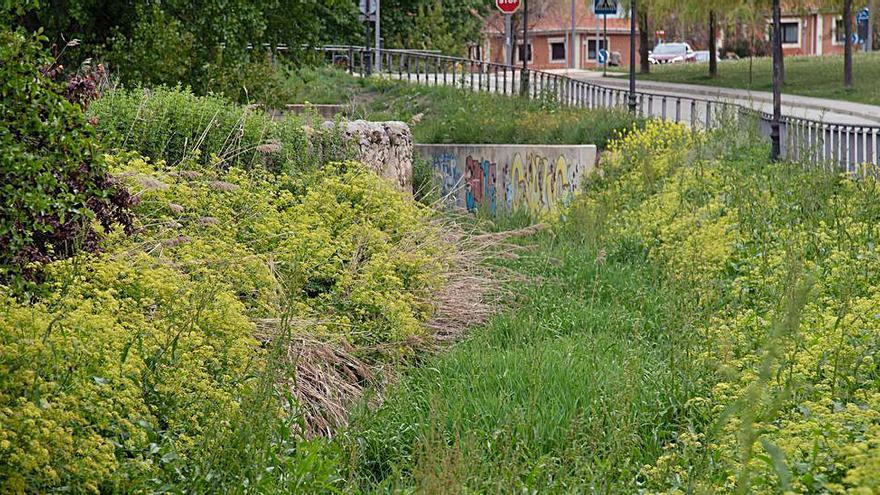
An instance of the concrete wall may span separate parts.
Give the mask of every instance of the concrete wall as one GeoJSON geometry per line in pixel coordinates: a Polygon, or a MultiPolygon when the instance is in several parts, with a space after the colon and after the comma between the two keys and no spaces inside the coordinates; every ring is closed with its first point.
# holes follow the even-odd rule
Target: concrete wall
{"type": "Polygon", "coordinates": [[[415,144],[415,152],[423,156],[432,164],[436,184],[449,206],[464,208],[473,211],[481,207],[493,213],[498,211],[524,208],[534,213],[552,211],[560,201],[565,201],[578,187],[583,176],[595,167],[597,160],[597,148],[593,145],[471,145],[454,144],[446,145],[431,145],[415,144]]]}

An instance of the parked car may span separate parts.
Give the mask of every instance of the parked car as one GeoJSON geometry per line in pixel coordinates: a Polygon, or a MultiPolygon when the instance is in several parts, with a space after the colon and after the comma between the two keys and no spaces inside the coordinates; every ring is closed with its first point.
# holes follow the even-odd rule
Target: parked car
{"type": "Polygon", "coordinates": [[[677,43],[663,43],[656,46],[653,51],[649,53],[649,61],[654,64],[681,63],[686,63],[695,61],[696,55],[689,43],[679,42],[677,43]]]}
{"type": "Polygon", "coordinates": [[[700,50],[702,51],[698,51],[694,52],[694,61],[697,62],[709,62],[710,54],[708,50],[700,50]]]}

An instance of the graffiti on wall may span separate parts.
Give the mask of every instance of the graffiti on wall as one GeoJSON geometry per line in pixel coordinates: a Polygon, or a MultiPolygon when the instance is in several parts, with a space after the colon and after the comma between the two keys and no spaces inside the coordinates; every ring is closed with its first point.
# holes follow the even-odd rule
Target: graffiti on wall
{"type": "Polygon", "coordinates": [[[457,204],[459,191],[462,185],[462,174],[457,166],[457,162],[455,156],[449,153],[444,152],[434,156],[432,165],[434,173],[434,183],[439,189],[441,197],[448,198],[450,203],[457,204]]]}
{"type": "Polygon", "coordinates": [[[516,153],[506,163],[497,163],[481,156],[467,155],[462,163],[451,153],[439,153],[433,157],[435,181],[441,192],[449,204],[467,208],[470,212],[483,208],[494,214],[499,206],[508,210],[525,209],[533,213],[552,211],[575,190],[580,176],[586,167],[560,154],[554,156],[532,152],[516,153]]]}
{"type": "Polygon", "coordinates": [[[484,159],[476,159],[468,155],[465,162],[466,192],[466,206],[469,211],[474,211],[479,207],[487,208],[492,214],[496,214],[496,164],[484,159]]]}

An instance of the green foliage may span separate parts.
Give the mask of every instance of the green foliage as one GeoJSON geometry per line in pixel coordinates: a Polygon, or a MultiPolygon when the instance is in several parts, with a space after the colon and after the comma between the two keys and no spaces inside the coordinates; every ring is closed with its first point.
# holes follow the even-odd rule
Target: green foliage
{"type": "Polygon", "coordinates": [[[536,254],[503,265],[516,271],[518,280],[535,278],[534,284],[511,284],[511,296],[500,302],[509,310],[447,353],[431,359],[388,392],[379,411],[361,411],[347,437],[356,463],[353,477],[363,490],[465,493],[525,492],[530,493],[628,493],[642,466],[663,453],[663,448],[690,420],[687,402],[701,389],[700,368],[685,365],[690,337],[665,329],[678,329],[698,317],[686,291],[664,277],[658,266],[636,258],[611,260],[604,251],[611,246],[582,240],[583,231],[571,231],[527,240],[536,254]]]}
{"type": "Polygon", "coordinates": [[[602,148],[621,131],[642,125],[642,119],[635,119],[627,112],[616,110],[585,110],[568,107],[550,99],[533,100],[517,97],[508,97],[484,93],[477,93],[448,86],[427,86],[379,80],[368,82],[369,98],[363,98],[366,102],[359,112],[371,120],[399,120],[411,122],[415,142],[424,143],[487,143],[510,144],[595,144],[602,148]]]}
{"type": "Polygon", "coordinates": [[[158,88],[151,90],[115,90],[93,103],[88,114],[97,120],[97,130],[108,147],[136,150],[144,155],[175,165],[185,161],[205,164],[212,163],[247,168],[265,166],[274,171],[300,171],[315,160],[308,153],[308,139],[298,119],[290,118],[275,122],[266,112],[233,104],[227,99],[217,96],[196,97],[189,90],[158,88]]]}
{"type": "Polygon", "coordinates": [[[302,195],[291,193],[293,177],[261,169],[219,168],[186,161],[187,169],[149,161],[131,152],[105,159],[139,198],[134,236],[115,230],[105,238],[102,255],[82,256],[49,264],[40,302],[24,305],[3,294],[0,310],[0,485],[19,491],[129,492],[146,490],[312,492],[339,486],[335,453],[321,441],[305,442],[300,438],[296,405],[275,386],[292,379],[293,370],[282,365],[290,340],[301,331],[358,346],[363,358],[386,359],[405,353],[431,313],[430,296],[442,283],[444,248],[424,209],[358,163],[331,164],[298,182],[306,187],[302,195]]]}
{"type": "Polygon", "coordinates": [[[97,155],[94,134],[79,108],[67,101],[61,93],[62,89],[39,71],[48,61],[40,45],[40,40],[0,27],[0,149],[0,223],[0,283],[12,284],[25,291],[25,279],[35,279],[37,274],[32,262],[42,262],[71,255],[78,247],[94,248],[97,236],[91,223],[98,222],[106,228],[117,221],[127,223],[128,196],[116,189],[109,179],[101,157],[97,155]]]}
{"type": "Polygon", "coordinates": [[[756,144],[756,130],[744,123],[709,134],[695,134],[682,126],[654,122],[613,142],[601,176],[594,176],[530,257],[503,264],[525,274],[540,274],[533,285],[514,289],[524,302],[445,355],[410,373],[386,398],[379,410],[361,413],[347,439],[358,489],[369,490],[474,491],[705,493],[874,493],[879,485],[880,441],[877,362],[880,255],[877,250],[878,184],[871,173],[861,179],[804,168],[800,164],[768,163],[766,146],[756,144]]]}
{"type": "Polygon", "coordinates": [[[279,67],[264,62],[263,42],[271,45],[286,44],[289,48],[287,61],[298,64],[308,60],[312,54],[300,46],[349,42],[359,32],[356,3],[346,0],[276,0],[265,2],[241,0],[217,0],[145,2],[130,2],[114,0],[51,0],[20,18],[32,31],[42,27],[51,40],[61,46],[74,37],[84,43],[77,51],[65,55],[74,67],[87,57],[99,57],[109,65],[111,71],[126,85],[167,85],[186,84],[199,94],[222,93],[241,102],[262,96],[254,92],[252,76],[263,72],[261,79],[267,80],[278,75],[279,67]],[[252,52],[247,49],[249,43],[256,47],[252,52]]]}
{"type": "Polygon", "coordinates": [[[383,0],[381,7],[382,11],[382,31],[389,47],[397,48],[428,49],[438,50],[448,55],[466,55],[467,44],[479,42],[484,16],[490,13],[491,3],[484,0],[383,0]]]}
{"type": "Polygon", "coordinates": [[[709,420],[704,428],[685,430],[641,476],[652,490],[675,493],[687,486],[704,492],[870,493],[877,487],[877,370],[873,360],[879,329],[870,315],[877,306],[878,289],[871,274],[880,269],[876,250],[877,182],[870,176],[860,180],[788,164],[767,164],[765,147],[752,145],[756,135],[743,127],[694,138],[680,128],[652,124],[645,132],[635,133],[615,144],[619,157],[607,165],[619,179],[585,197],[573,209],[588,211],[603,203],[620,205],[609,223],[608,238],[638,239],[649,261],[663,264],[670,277],[694,287],[692,297],[710,313],[691,328],[701,337],[691,359],[711,372],[712,387],[692,401],[709,420]]]}

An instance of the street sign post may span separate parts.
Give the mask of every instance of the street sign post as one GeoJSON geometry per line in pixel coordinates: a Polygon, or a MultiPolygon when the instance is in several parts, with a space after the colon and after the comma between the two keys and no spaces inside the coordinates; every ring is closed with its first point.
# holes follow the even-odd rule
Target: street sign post
{"type": "Polygon", "coordinates": [[[594,13],[597,15],[617,15],[619,6],[617,0],[593,0],[594,13]]]}
{"type": "Polygon", "coordinates": [[[496,7],[504,14],[512,14],[516,12],[519,8],[522,0],[495,0],[496,7]]]}
{"type": "MultiPolygon", "coordinates": [[[[593,0],[593,8],[595,16],[598,18],[599,14],[603,16],[604,24],[604,48],[606,51],[608,47],[607,24],[607,15],[617,15],[618,11],[618,0],[593,0]]],[[[607,54],[603,61],[596,60],[603,65],[603,74],[607,73],[607,67],[608,59],[607,54]]]]}
{"type": "Polygon", "coordinates": [[[600,64],[606,64],[608,60],[608,54],[607,50],[603,49],[598,51],[597,56],[597,62],[600,64]]]}

